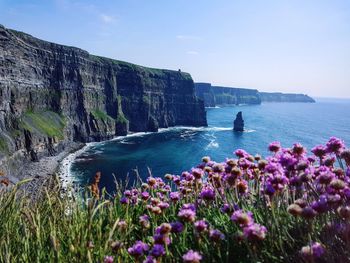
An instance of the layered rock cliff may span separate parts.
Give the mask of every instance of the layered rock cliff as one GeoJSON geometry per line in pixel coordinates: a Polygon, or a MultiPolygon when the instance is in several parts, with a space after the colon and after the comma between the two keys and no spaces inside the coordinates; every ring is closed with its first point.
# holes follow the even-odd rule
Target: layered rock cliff
{"type": "Polygon", "coordinates": [[[230,105],[235,104],[233,105],[246,104],[260,104],[261,102],[260,96],[258,91],[253,89],[233,88],[229,87],[213,86],[209,83],[195,83],[196,94],[199,98],[203,99],[206,107],[213,107],[217,105],[230,105]]]}
{"type": "Polygon", "coordinates": [[[214,107],[220,105],[228,105],[251,104],[259,104],[262,102],[314,102],[316,101],[307,95],[299,94],[273,93],[261,92],[255,89],[246,89],[229,87],[213,86],[209,83],[195,83],[196,95],[204,101],[206,107],[214,107]]]}
{"type": "Polygon", "coordinates": [[[78,48],[70,47],[42,41],[27,34],[7,29],[0,25],[0,160],[4,160],[4,156],[10,156],[21,151],[26,158],[35,161],[39,154],[54,154],[57,148],[62,142],[73,141],[87,142],[108,139],[115,135],[123,135],[130,131],[156,131],[161,127],[180,125],[201,126],[207,125],[203,102],[195,96],[193,80],[189,74],[176,71],[147,68],[128,63],[91,55],[87,52],[78,48]]]}
{"type": "Polygon", "coordinates": [[[264,92],[260,92],[260,94],[262,102],[297,102],[310,103],[314,103],[315,101],[314,99],[305,94],[280,93],[278,92],[272,93],[264,92]]]}

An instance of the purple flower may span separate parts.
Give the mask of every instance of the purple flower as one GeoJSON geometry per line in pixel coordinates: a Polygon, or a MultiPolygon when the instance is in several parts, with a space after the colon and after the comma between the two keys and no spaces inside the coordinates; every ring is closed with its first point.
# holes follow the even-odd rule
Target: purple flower
{"type": "Polygon", "coordinates": [[[259,225],[261,224],[254,223],[250,225],[243,228],[243,234],[248,240],[253,241],[259,241],[265,239],[267,231],[266,227],[259,225]]]}
{"type": "Polygon", "coordinates": [[[104,261],[102,262],[107,263],[113,263],[114,261],[114,257],[112,256],[105,256],[104,259],[104,261]]]}
{"type": "Polygon", "coordinates": [[[179,218],[181,218],[183,220],[187,222],[193,222],[195,219],[196,215],[195,211],[194,211],[191,209],[181,209],[178,214],[179,218]]]}
{"type": "Polygon", "coordinates": [[[133,256],[137,258],[138,257],[142,256],[143,254],[149,250],[149,246],[143,242],[141,241],[136,241],[136,242],[132,247],[128,248],[128,253],[133,256]]]}
{"type": "Polygon", "coordinates": [[[311,260],[319,258],[323,255],[325,251],[323,246],[320,243],[316,242],[315,242],[311,245],[302,247],[301,251],[301,255],[305,258],[311,261],[311,260]]]}
{"type": "Polygon", "coordinates": [[[151,250],[150,253],[153,257],[157,258],[162,256],[165,255],[165,251],[164,246],[159,244],[155,244],[151,250]]]}
{"type": "Polygon", "coordinates": [[[226,213],[226,214],[230,212],[231,210],[230,205],[226,203],[224,204],[223,205],[220,209],[220,210],[222,213],[226,213]]]}
{"type": "Polygon", "coordinates": [[[150,228],[150,224],[149,217],[148,215],[143,215],[139,217],[139,221],[142,227],[146,229],[149,229],[150,228]]]}
{"type": "Polygon", "coordinates": [[[171,192],[169,195],[170,199],[174,202],[178,201],[180,198],[180,193],[178,192],[171,192]]]}
{"type": "Polygon", "coordinates": [[[314,146],[316,147],[312,148],[311,152],[317,157],[322,159],[326,154],[327,152],[326,146],[325,148],[323,145],[317,145],[319,146],[314,146]]]}
{"type": "Polygon", "coordinates": [[[306,149],[299,143],[295,143],[293,146],[292,151],[294,154],[299,156],[303,155],[306,151],[306,149]]]}
{"type": "Polygon", "coordinates": [[[196,208],[194,204],[190,203],[187,203],[182,205],[182,209],[189,209],[195,212],[196,210],[196,208]]]}
{"type": "Polygon", "coordinates": [[[144,200],[148,200],[150,196],[151,195],[147,192],[142,192],[141,194],[141,198],[144,200]]]}
{"type": "Polygon", "coordinates": [[[123,197],[120,199],[120,203],[123,204],[128,204],[129,203],[129,199],[125,197],[123,197]]]}
{"type": "Polygon", "coordinates": [[[166,202],[160,202],[158,205],[158,207],[162,210],[164,210],[168,208],[169,206],[170,205],[166,202]]]}
{"type": "Polygon", "coordinates": [[[202,190],[200,194],[200,197],[205,200],[214,200],[215,196],[215,192],[213,188],[207,186],[207,187],[202,188],[202,190]]]}
{"type": "Polygon", "coordinates": [[[241,149],[237,149],[234,153],[237,157],[242,158],[248,157],[249,155],[245,150],[241,149]]]}
{"type": "Polygon", "coordinates": [[[248,212],[246,213],[241,210],[234,211],[231,217],[231,220],[236,223],[240,225],[241,226],[248,226],[254,223],[254,221],[252,217],[252,213],[250,212],[248,212]]]}
{"type": "Polygon", "coordinates": [[[199,233],[207,230],[208,226],[208,223],[204,220],[198,220],[200,221],[196,221],[194,224],[194,226],[197,232],[199,232],[199,233]]]}
{"type": "Polygon", "coordinates": [[[190,250],[185,254],[184,254],[182,258],[183,258],[183,262],[188,263],[198,263],[202,260],[202,256],[198,252],[191,250],[190,250]]]}
{"type": "Polygon", "coordinates": [[[204,171],[203,170],[198,168],[194,168],[193,170],[192,168],[192,175],[197,179],[203,178],[201,177],[204,175],[204,171]]]}
{"type": "Polygon", "coordinates": [[[220,231],[215,229],[211,229],[209,232],[209,238],[214,242],[218,242],[224,239],[225,239],[225,235],[220,231]]]}
{"type": "Polygon", "coordinates": [[[182,223],[178,221],[174,222],[172,222],[171,225],[171,232],[174,233],[181,233],[183,231],[184,227],[182,223]]]}
{"type": "Polygon", "coordinates": [[[341,152],[345,147],[345,145],[343,141],[335,137],[331,137],[327,143],[326,146],[328,154],[329,153],[331,153],[340,154],[341,152]]]}
{"type": "Polygon", "coordinates": [[[278,141],[270,143],[268,148],[269,150],[269,151],[277,153],[275,152],[277,152],[281,149],[281,145],[280,142],[276,142],[278,141]]]}
{"type": "Polygon", "coordinates": [[[151,256],[147,256],[147,258],[142,262],[145,263],[157,263],[157,260],[155,259],[151,256]]]}

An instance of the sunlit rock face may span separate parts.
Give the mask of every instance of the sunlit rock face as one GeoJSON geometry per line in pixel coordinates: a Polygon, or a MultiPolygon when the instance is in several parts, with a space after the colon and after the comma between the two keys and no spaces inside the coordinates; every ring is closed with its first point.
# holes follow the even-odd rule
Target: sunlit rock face
{"type": "Polygon", "coordinates": [[[203,126],[207,125],[203,101],[195,97],[193,80],[189,74],[176,71],[147,68],[128,63],[91,55],[87,52],[78,48],[65,46],[47,42],[33,37],[27,34],[0,27],[0,157],[10,155],[16,151],[23,150],[29,153],[52,151],[61,141],[79,141],[83,142],[98,141],[110,138],[116,135],[124,135],[130,131],[156,131],[160,128],[178,125],[203,126]]]}

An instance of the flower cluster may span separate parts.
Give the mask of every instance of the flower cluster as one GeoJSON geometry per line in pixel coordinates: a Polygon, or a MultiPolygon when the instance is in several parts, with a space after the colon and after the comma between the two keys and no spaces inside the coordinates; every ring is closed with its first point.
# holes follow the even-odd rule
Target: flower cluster
{"type": "MultiPolygon", "coordinates": [[[[273,216],[276,209],[282,209],[291,222],[301,219],[310,224],[318,217],[326,214],[330,216],[336,214],[338,222],[337,232],[340,238],[350,233],[350,150],[346,149],[344,142],[332,136],[325,146],[321,145],[314,147],[310,156],[304,146],[296,142],[291,148],[283,148],[279,142],[272,142],[267,149],[273,154],[265,159],[258,155],[253,156],[241,149],[234,151],[235,157],[229,158],[222,162],[215,162],[209,157],[203,157],[202,162],[194,168],[179,175],[167,174],[164,179],[157,177],[149,177],[141,187],[125,191],[123,196],[119,198],[119,202],[126,207],[142,207],[142,214],[138,215],[138,224],[141,230],[148,234],[152,230],[152,239],[146,238],[131,245],[128,250],[129,255],[139,260],[142,256],[148,262],[156,261],[168,254],[177,243],[172,241],[184,238],[179,234],[185,231],[196,243],[209,242],[220,248],[220,243],[227,242],[228,235],[254,243],[254,247],[261,245],[269,239],[269,228],[275,228],[274,223],[278,218],[271,220],[261,215],[256,216],[256,207],[273,216]],[[220,221],[207,214],[208,210],[220,217],[220,221]],[[228,231],[236,231],[234,236],[228,231]]],[[[315,242],[300,249],[300,255],[304,260],[315,259],[326,253],[326,244],[315,242]]],[[[201,251],[187,250],[182,256],[183,262],[200,262],[206,255],[201,251]]],[[[331,219],[327,225],[328,229],[334,227],[331,219]]]]}

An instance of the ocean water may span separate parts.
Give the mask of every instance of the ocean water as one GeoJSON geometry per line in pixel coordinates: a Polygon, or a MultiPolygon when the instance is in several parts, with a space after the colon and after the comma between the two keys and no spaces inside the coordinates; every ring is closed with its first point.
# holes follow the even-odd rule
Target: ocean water
{"type": "Polygon", "coordinates": [[[149,174],[149,170],[155,176],[162,176],[167,173],[178,174],[197,165],[203,156],[209,156],[216,161],[224,161],[226,157],[232,157],[235,149],[242,148],[252,154],[258,153],[264,156],[268,155],[267,146],[271,141],[280,141],[284,147],[289,147],[296,142],[300,142],[310,150],[315,145],[324,143],[332,136],[336,136],[342,139],[350,146],[350,100],[342,100],[320,99],[315,103],[311,104],[305,103],[268,103],[260,105],[247,105],[231,107],[207,108],[208,127],[175,127],[161,130],[157,133],[139,133],[124,137],[120,137],[113,140],[89,145],[75,157],[69,167],[69,176],[77,183],[83,185],[88,184],[97,171],[102,171],[101,186],[106,187],[108,191],[113,191],[115,177],[119,180],[124,180],[128,177],[131,183],[136,179],[136,168],[141,178],[146,178],[149,174]],[[242,111],[247,131],[242,133],[232,132],[233,121],[238,111],[242,111]]]}

